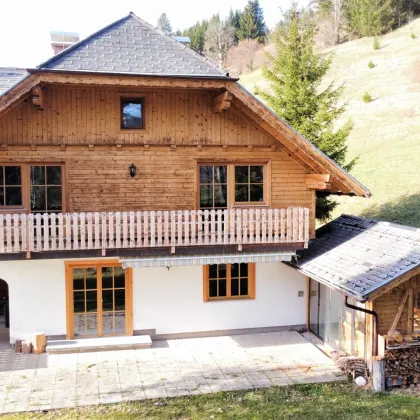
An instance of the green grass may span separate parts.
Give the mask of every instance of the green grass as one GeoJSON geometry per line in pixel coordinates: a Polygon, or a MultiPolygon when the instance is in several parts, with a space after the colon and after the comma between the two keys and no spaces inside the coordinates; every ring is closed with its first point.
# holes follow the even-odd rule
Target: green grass
{"type": "Polygon", "coordinates": [[[287,387],[275,387],[254,391],[227,392],[198,396],[105,405],[83,407],[79,409],[56,410],[45,413],[26,413],[1,416],[2,420],[58,419],[66,420],[75,419],[94,420],[149,419],[181,419],[185,420],[206,419],[315,419],[340,419],[416,419],[420,410],[420,398],[412,395],[392,393],[374,394],[369,391],[356,390],[352,384],[337,383],[333,384],[303,385],[287,387]]]}
{"type": "MultiPolygon", "coordinates": [[[[324,88],[333,80],[337,85],[344,84],[344,101],[348,104],[346,112],[337,125],[342,124],[349,119],[353,120],[354,127],[348,140],[349,160],[355,157],[359,158],[352,172],[356,178],[370,189],[373,195],[370,199],[343,197],[336,198],[340,204],[334,214],[334,218],[343,213],[347,213],[369,217],[420,227],[420,184],[419,179],[420,157],[420,36],[410,40],[410,34],[420,32],[420,19],[416,19],[408,25],[381,37],[381,49],[374,51],[372,47],[373,38],[365,38],[345,43],[324,51],[334,55],[332,66],[325,79],[324,88]],[[368,106],[362,103],[361,99],[366,91],[373,93],[374,99],[368,106]],[[375,61],[375,71],[370,70],[365,64],[370,61],[375,61]]],[[[240,78],[247,88],[252,90],[255,84],[263,88],[267,86],[261,75],[261,69],[257,70],[240,78]]]]}

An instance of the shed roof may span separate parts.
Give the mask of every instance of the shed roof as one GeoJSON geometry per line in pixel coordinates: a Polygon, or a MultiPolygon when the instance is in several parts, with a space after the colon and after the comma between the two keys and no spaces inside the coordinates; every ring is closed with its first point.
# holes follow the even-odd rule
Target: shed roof
{"type": "Polygon", "coordinates": [[[304,274],[326,285],[339,290],[345,294],[353,297],[360,301],[368,300],[381,289],[420,267],[420,229],[348,215],[343,215],[317,230],[316,239],[310,242],[308,249],[302,252],[298,262],[290,263],[304,274]]]}
{"type": "Polygon", "coordinates": [[[65,71],[75,71],[137,74],[142,75],[177,76],[226,77],[225,72],[209,60],[185,45],[160,31],[131,12],[125,17],[105,27],[83,40],[64,50],[47,61],[39,65],[38,68],[65,71]]]}

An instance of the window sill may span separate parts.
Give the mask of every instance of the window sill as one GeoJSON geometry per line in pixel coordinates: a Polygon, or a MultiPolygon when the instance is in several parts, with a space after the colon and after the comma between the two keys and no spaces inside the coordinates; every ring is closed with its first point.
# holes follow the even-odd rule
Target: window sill
{"type": "Polygon", "coordinates": [[[245,208],[267,208],[271,207],[269,205],[264,203],[262,204],[255,204],[249,203],[239,204],[235,203],[232,208],[236,209],[245,208]]]}
{"type": "Polygon", "coordinates": [[[12,207],[8,208],[0,208],[0,214],[19,214],[28,213],[28,210],[24,208],[15,208],[12,207]]]}
{"type": "Polygon", "coordinates": [[[248,296],[236,296],[234,297],[215,297],[209,298],[204,302],[222,301],[227,301],[244,300],[252,300],[254,299],[248,296]]]}

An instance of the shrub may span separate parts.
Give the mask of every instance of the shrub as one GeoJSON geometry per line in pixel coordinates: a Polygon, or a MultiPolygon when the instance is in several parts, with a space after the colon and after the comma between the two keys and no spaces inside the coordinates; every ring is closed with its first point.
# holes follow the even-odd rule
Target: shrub
{"type": "Polygon", "coordinates": [[[416,39],[416,35],[414,33],[410,33],[412,34],[410,35],[412,39],[416,39]]]}
{"type": "Polygon", "coordinates": [[[375,37],[373,43],[373,49],[376,50],[380,49],[380,44],[378,38],[375,37]]]}
{"type": "Polygon", "coordinates": [[[375,65],[371,60],[368,64],[368,68],[371,69],[375,67],[375,65]]]}
{"type": "Polygon", "coordinates": [[[369,103],[373,100],[372,99],[371,95],[367,92],[365,92],[362,98],[363,102],[365,103],[369,103]]]}

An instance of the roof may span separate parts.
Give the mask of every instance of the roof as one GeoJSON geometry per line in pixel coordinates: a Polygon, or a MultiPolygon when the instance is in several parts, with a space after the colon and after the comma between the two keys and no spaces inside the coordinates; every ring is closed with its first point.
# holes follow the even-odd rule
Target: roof
{"type": "Polygon", "coordinates": [[[348,215],[343,215],[317,230],[316,239],[310,242],[309,247],[297,261],[291,264],[306,275],[320,282],[360,301],[368,300],[374,293],[412,271],[420,266],[420,229],[348,215]]]}
{"type": "Polygon", "coordinates": [[[6,67],[8,68],[0,68],[0,95],[1,95],[28,75],[28,72],[24,69],[16,68],[12,68],[6,67]]]}
{"type": "Polygon", "coordinates": [[[175,76],[179,75],[198,76],[226,77],[225,72],[200,54],[155,28],[132,13],[109,25],[65,50],[38,66],[37,68],[66,71],[80,71],[112,73],[126,73],[130,74],[175,76]]]}

